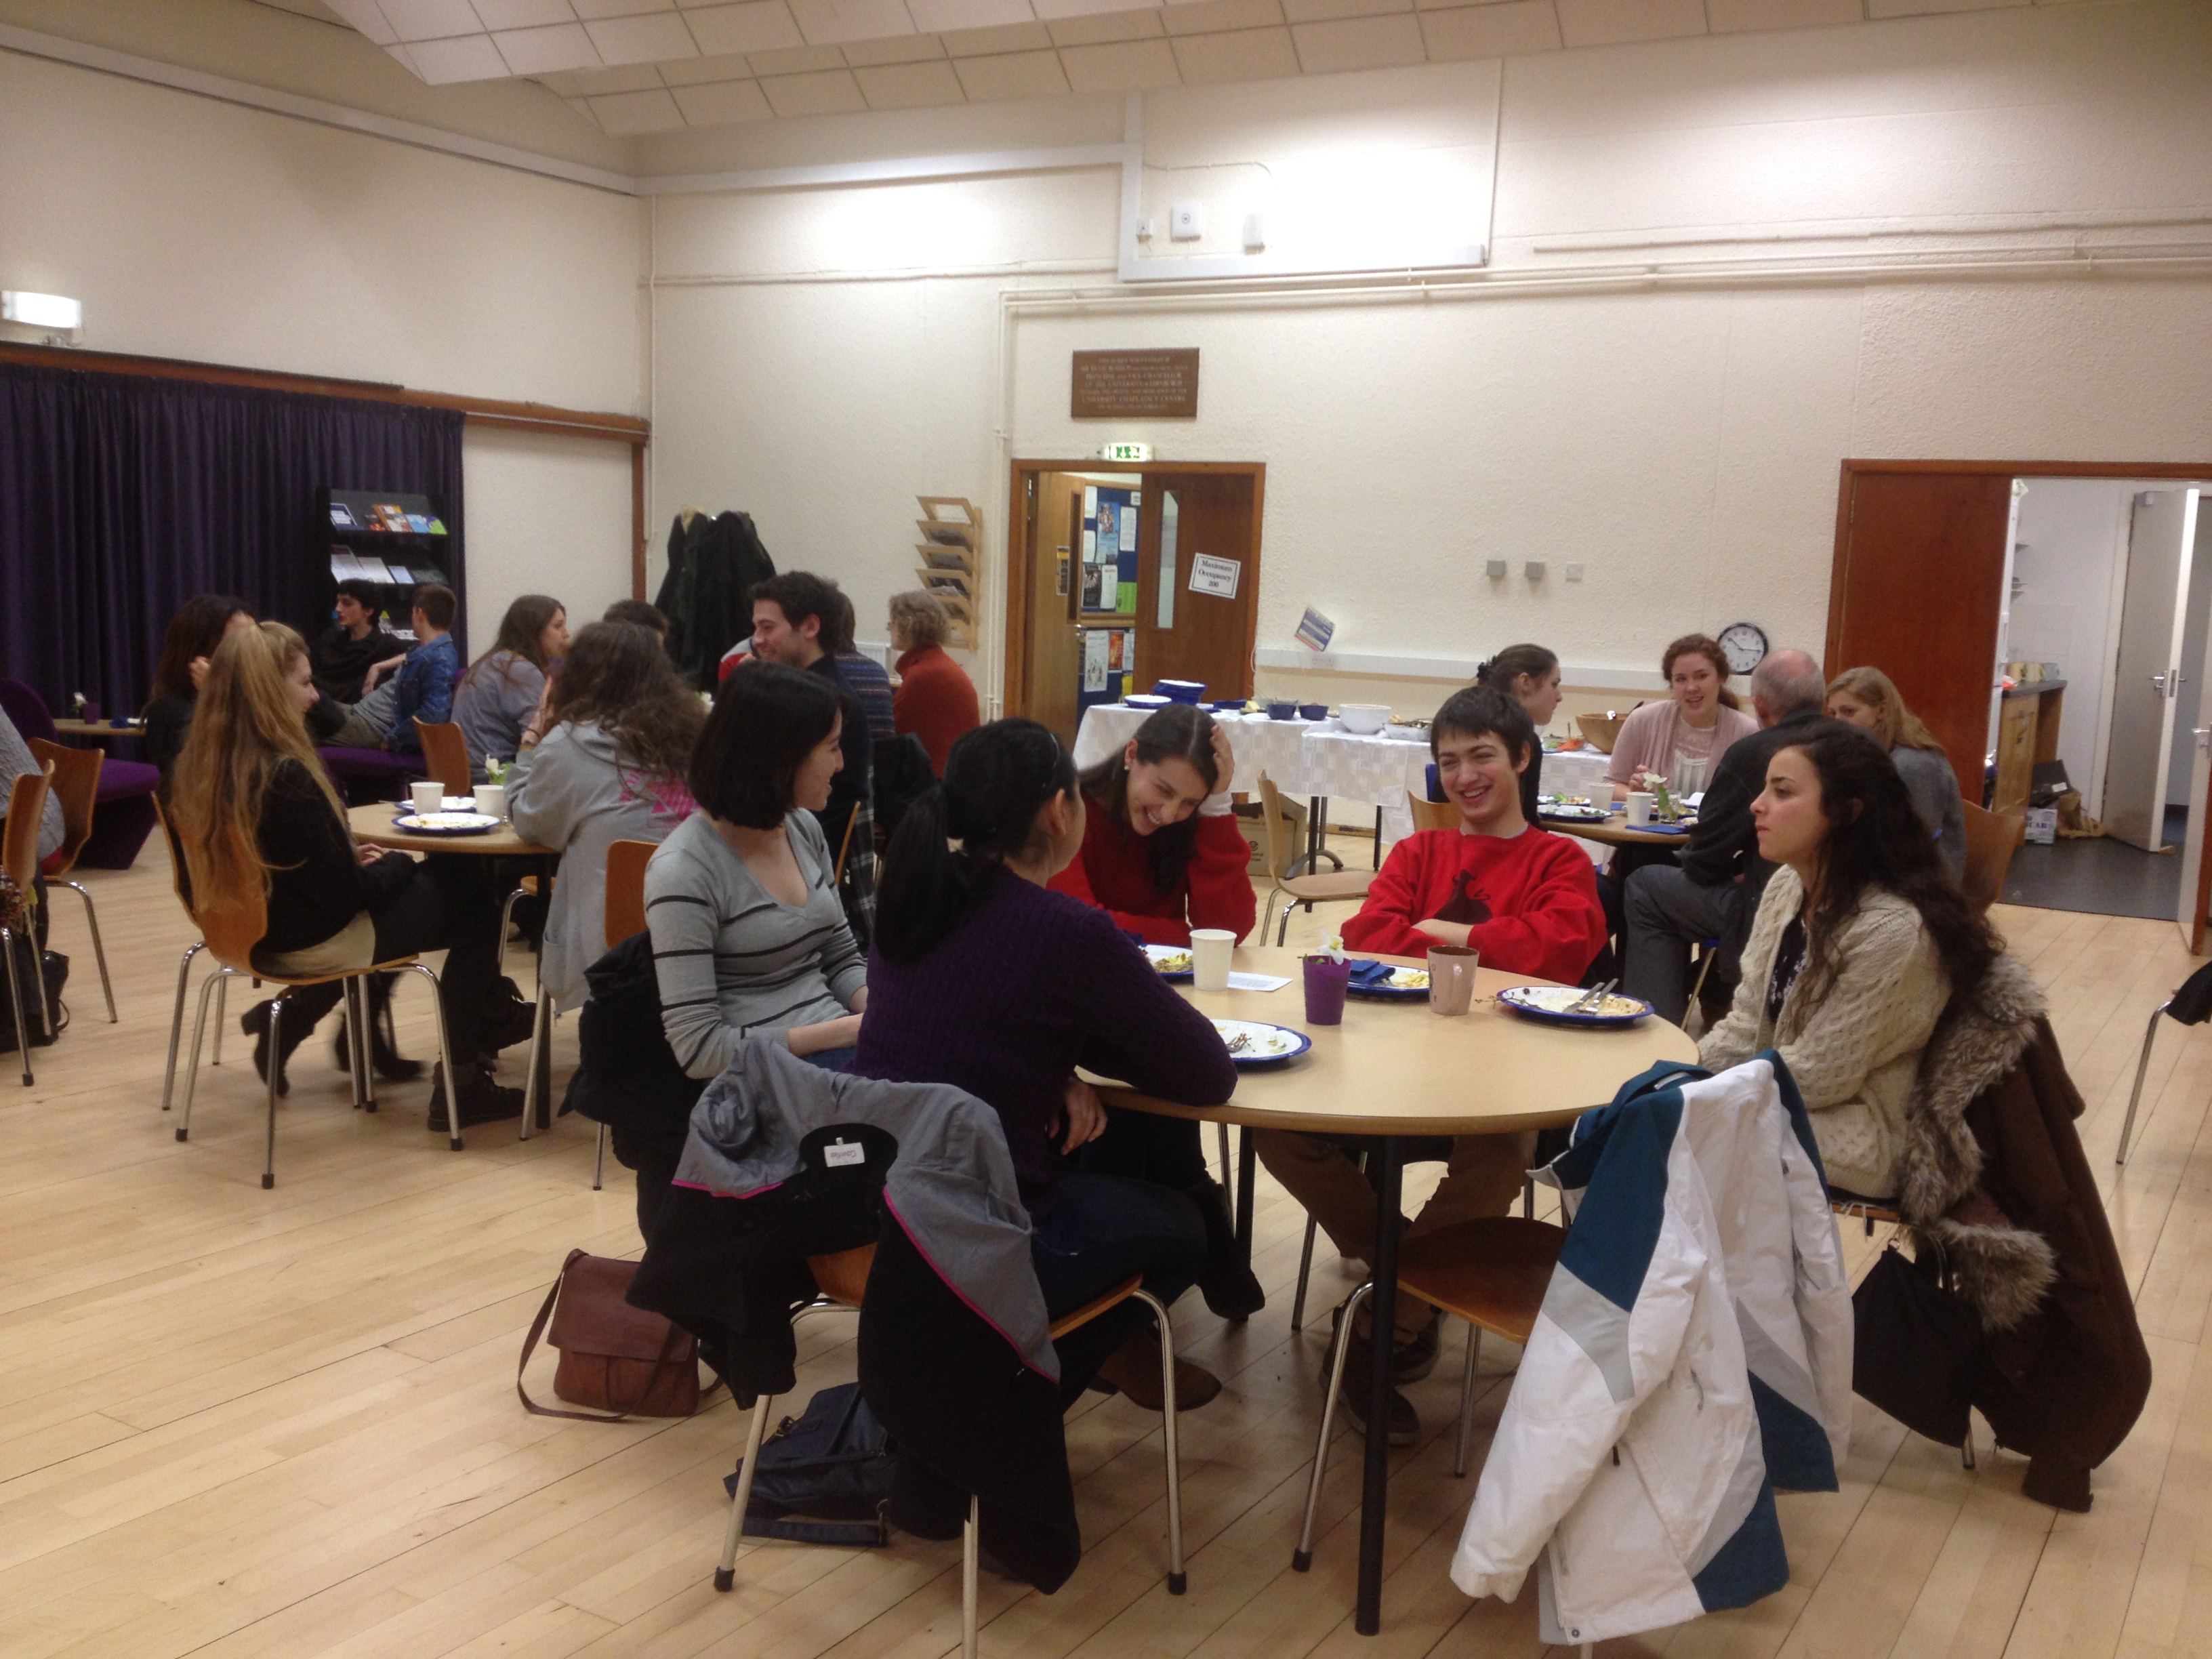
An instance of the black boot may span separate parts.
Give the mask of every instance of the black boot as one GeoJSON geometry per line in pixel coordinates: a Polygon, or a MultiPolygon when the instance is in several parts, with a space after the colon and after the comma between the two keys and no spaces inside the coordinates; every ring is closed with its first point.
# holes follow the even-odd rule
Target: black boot
{"type": "Polygon", "coordinates": [[[1184,1191],[1198,1206],[1205,1222],[1207,1246],[1205,1263],[1196,1282],[1209,1309],[1221,1317],[1240,1322],[1265,1307],[1265,1294],[1238,1245],[1224,1188],[1209,1176],[1184,1191]]]}
{"type": "MultiPolygon", "coordinates": [[[[520,1117],[524,1109],[523,1091],[498,1085],[487,1073],[472,1062],[458,1062],[456,1066],[460,1124],[463,1128],[520,1117]]],[[[433,1087],[427,1127],[434,1133],[449,1133],[443,1066],[433,1067],[433,1087]]]]}
{"type": "MultiPolygon", "coordinates": [[[[368,977],[369,1017],[369,1058],[376,1076],[386,1081],[406,1082],[422,1076],[422,1062],[401,1055],[396,1048],[390,1009],[390,991],[395,975],[380,974],[368,977]]],[[[333,1050],[334,1063],[340,1071],[350,1072],[349,1017],[342,1014],[333,1050]]]]}
{"type": "MultiPolygon", "coordinates": [[[[252,1059],[257,1075],[265,1085],[270,1076],[269,1026],[275,998],[258,1004],[240,1016],[240,1030],[256,1039],[252,1059]]],[[[289,1095],[289,1079],[285,1069],[289,1058],[310,1032],[315,1022],[295,1009],[285,1024],[282,1051],[276,1058],[276,1092],[281,1098],[289,1095]]]]}

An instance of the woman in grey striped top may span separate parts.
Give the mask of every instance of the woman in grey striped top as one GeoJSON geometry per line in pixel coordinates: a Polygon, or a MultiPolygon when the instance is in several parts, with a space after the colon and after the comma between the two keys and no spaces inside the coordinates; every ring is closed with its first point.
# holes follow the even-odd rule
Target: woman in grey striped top
{"type": "Polygon", "coordinates": [[[708,1079],[726,1069],[743,1038],[770,1034],[812,1062],[841,1071],[850,1060],[866,1003],[866,958],[850,933],[834,882],[834,860],[813,813],[827,805],[831,779],[842,765],[842,722],[852,715],[824,678],[766,662],[737,670],[726,683],[693,754],[689,785],[701,809],[673,832],[648,863],[644,890],[666,1037],[688,1075],[708,1079]]]}

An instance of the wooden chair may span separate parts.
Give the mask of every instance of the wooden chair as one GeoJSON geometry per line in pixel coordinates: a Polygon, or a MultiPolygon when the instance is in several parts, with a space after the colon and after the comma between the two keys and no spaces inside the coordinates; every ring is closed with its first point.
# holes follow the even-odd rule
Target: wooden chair
{"type": "MultiPolygon", "coordinates": [[[[1552,1224],[1513,1216],[1482,1218],[1405,1240],[1400,1247],[1398,1283],[1401,1293],[1410,1293],[1468,1322],[1469,1328],[1454,1468],[1455,1477],[1467,1474],[1480,1336],[1486,1329],[1519,1345],[1527,1343],[1566,1237],[1565,1231],[1552,1224]]],[[[1310,1483],[1303,1528],[1293,1559],[1294,1570],[1305,1572],[1311,1566],[1313,1531],[1346,1357],[1358,1307],[1373,1291],[1371,1280],[1356,1289],[1344,1304],[1331,1345],[1329,1379],[1310,1483]]]]}
{"type": "Polygon", "coordinates": [[[1983,915],[2001,897],[2009,864],[2026,837],[2026,820],[2019,815],[1993,813],[1970,801],[1962,801],[1966,850],[1960,887],[1978,915],[1983,915]]]}
{"type": "MultiPolygon", "coordinates": [[[[610,951],[647,928],[644,896],[645,870],[659,843],[636,840],[619,840],[610,843],[607,850],[604,924],[604,944],[610,951]]],[[[601,1190],[608,1132],[605,1123],[598,1125],[592,1190],[601,1190]]]]}
{"type": "MultiPolygon", "coordinates": [[[[186,1080],[182,1115],[174,1133],[177,1141],[187,1141],[201,1043],[205,1031],[210,993],[228,977],[250,977],[291,989],[336,981],[344,988],[355,1107],[374,1112],[375,1109],[368,1060],[367,975],[379,972],[417,972],[430,981],[452,1150],[462,1150],[463,1138],[453,1066],[436,974],[413,955],[334,973],[284,975],[253,966],[250,956],[267,929],[266,896],[258,893],[230,907],[188,906],[188,910],[219,970],[203,983],[186,1080]]],[[[262,1188],[274,1185],[273,1159],[280,1071],[275,1057],[282,1052],[282,1022],[286,996],[281,994],[270,1006],[268,1032],[267,1123],[262,1188]]]]}
{"type": "Polygon", "coordinates": [[[438,781],[447,795],[467,796],[473,792],[471,768],[465,739],[457,724],[450,722],[428,723],[416,718],[414,722],[421,744],[426,775],[438,781]]]}
{"type": "Polygon", "coordinates": [[[1263,943],[1270,908],[1278,895],[1285,896],[1279,930],[1278,945],[1285,939],[1291,910],[1302,902],[1310,911],[1315,902],[1364,900],[1371,884],[1373,872],[1349,870],[1316,874],[1288,874],[1298,857],[1294,816],[1272,779],[1262,773],[1259,781],[1267,870],[1273,886],[1261,909],[1255,938],[1263,943]]]}
{"type": "MultiPolygon", "coordinates": [[[[40,772],[19,774],[10,785],[8,815],[0,828],[0,868],[4,868],[27,907],[36,903],[34,884],[38,872],[37,843],[46,800],[54,771],[49,762],[40,772]]],[[[3,956],[24,1086],[33,1086],[34,1076],[30,1057],[32,1029],[17,958],[16,936],[13,930],[0,925],[0,956],[3,956]]],[[[33,937],[35,982],[28,988],[39,1014],[39,1031],[50,1039],[53,1035],[46,999],[41,960],[33,937]]]]}
{"type": "MultiPolygon", "coordinates": [[[[1170,1558],[1168,1584],[1171,1595],[1182,1595],[1188,1587],[1182,1547],[1178,1433],[1174,1383],[1174,1347],[1170,1322],[1165,1306],[1142,1288],[1140,1277],[1133,1277],[1089,1304],[1053,1322],[1048,1331],[1054,1341],[1133,1297],[1150,1306],[1158,1324],[1162,1350],[1170,1558]]],[[[808,1260],[820,1294],[793,1314],[793,1322],[813,1313],[860,1308],[876,1248],[872,1245],[808,1260]]],[[[772,1395],[760,1395],[750,1416],[744,1459],[738,1472],[721,1555],[714,1578],[714,1589],[726,1592],[733,1588],[737,1551],[772,1395]]],[[[973,1496],[963,1534],[963,1659],[975,1659],[978,1647],[979,1504],[973,1496]]]]}
{"type": "Polygon", "coordinates": [[[64,842],[46,872],[49,884],[65,886],[77,892],[86,905],[90,933],[111,1024],[119,1022],[92,894],[84,885],[69,877],[93,831],[93,817],[106,756],[98,749],[70,749],[40,738],[27,740],[34,757],[48,764],[52,776],[52,792],[60,802],[65,826],[64,842]]]}
{"type": "MultiPolygon", "coordinates": [[[[194,958],[208,948],[204,939],[187,946],[180,962],[164,1078],[161,1111],[167,1113],[171,1107],[190,973],[194,958]]],[[[158,832],[169,855],[173,877],[173,890],[189,920],[192,915],[185,862],[180,845],[157,795],[155,803],[158,832]]],[[[216,987],[212,1064],[219,1065],[226,1008],[228,975],[219,972],[213,978],[216,987]]]]}
{"type": "Polygon", "coordinates": [[[1416,832],[1435,830],[1456,829],[1462,817],[1455,803],[1427,801],[1409,788],[1407,793],[1413,828],[1416,832]]]}

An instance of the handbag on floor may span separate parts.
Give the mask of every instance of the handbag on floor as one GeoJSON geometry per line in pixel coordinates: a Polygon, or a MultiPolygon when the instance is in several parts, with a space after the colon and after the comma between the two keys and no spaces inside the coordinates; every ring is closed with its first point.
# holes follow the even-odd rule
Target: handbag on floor
{"type": "MultiPolygon", "coordinates": [[[[68,1014],[61,997],[69,973],[69,957],[58,952],[39,950],[35,944],[30,906],[18,903],[13,884],[7,883],[5,892],[0,892],[0,912],[12,915],[7,948],[14,953],[16,980],[24,998],[33,1048],[53,1043],[68,1023],[68,1014]],[[36,999],[45,998],[46,1021],[40,1021],[36,999]]],[[[9,995],[6,964],[0,962],[0,1053],[14,1052],[19,1047],[13,997],[9,995]]]]}
{"type": "Polygon", "coordinates": [[[1908,1258],[1893,1242],[1885,1249],[1853,1295],[1855,1334],[1853,1391],[1919,1434],[1943,1444],[1959,1445],[1968,1432],[1972,1386],[1984,1346],[1980,1320],[1972,1307],[1950,1289],[1929,1266],[1908,1258]]]}
{"type": "MultiPolygon", "coordinates": [[[[853,1382],[819,1390],[799,1419],[786,1418],[762,1444],[743,1525],[744,1535],[844,1547],[888,1546],[889,1535],[883,1512],[890,1497],[896,1457],[889,1437],[853,1382]]],[[[739,1474],[735,1471],[724,1480],[733,1498],[739,1474]]]]}
{"type": "Polygon", "coordinates": [[[638,1264],[626,1260],[596,1257],[577,1249],[571,1251],[526,1337],[518,1366],[517,1395],[532,1414],[612,1423],[630,1416],[688,1418],[700,1407],[696,1340],[663,1316],[631,1306],[624,1297],[638,1264]],[[523,1386],[522,1375],[542,1334],[560,1353],[553,1389],[559,1399],[589,1410],[567,1411],[538,1406],[523,1386]]]}

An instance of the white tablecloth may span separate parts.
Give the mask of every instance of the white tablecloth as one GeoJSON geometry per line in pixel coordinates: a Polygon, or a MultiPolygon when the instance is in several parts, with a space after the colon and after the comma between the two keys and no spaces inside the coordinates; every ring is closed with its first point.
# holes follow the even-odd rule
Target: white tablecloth
{"type": "Polygon", "coordinates": [[[1594,800],[1610,800],[1611,787],[1604,779],[1611,757],[1594,750],[1550,752],[1543,755],[1540,788],[1542,793],[1587,797],[1594,800]]]}

